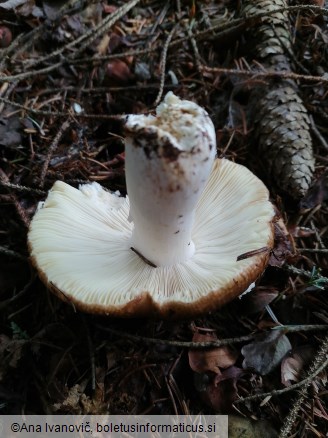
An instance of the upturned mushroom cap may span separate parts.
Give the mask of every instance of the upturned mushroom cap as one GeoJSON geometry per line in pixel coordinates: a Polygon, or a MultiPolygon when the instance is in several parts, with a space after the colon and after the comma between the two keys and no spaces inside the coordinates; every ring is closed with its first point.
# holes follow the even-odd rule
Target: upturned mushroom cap
{"type": "Polygon", "coordinates": [[[274,214],[273,208],[268,198],[268,191],[261,181],[246,168],[224,159],[216,159],[208,181],[196,208],[192,236],[196,251],[190,259],[171,266],[152,267],[130,249],[133,223],[129,222],[129,199],[107,191],[95,182],[76,189],[62,182],[55,183],[46,200],[36,213],[30,227],[28,239],[32,260],[44,282],[62,299],[73,303],[79,309],[92,313],[116,315],[122,317],[143,315],[178,318],[190,317],[214,310],[244,292],[263,272],[268,260],[268,252],[262,252],[238,262],[237,257],[245,253],[265,247],[271,248],[273,244],[273,234],[272,221],[274,214]]]}

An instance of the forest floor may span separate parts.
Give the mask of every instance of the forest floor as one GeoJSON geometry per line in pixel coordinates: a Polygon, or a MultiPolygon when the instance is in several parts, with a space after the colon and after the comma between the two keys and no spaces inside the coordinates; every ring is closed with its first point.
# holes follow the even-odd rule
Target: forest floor
{"type": "MultiPolygon", "coordinates": [[[[249,37],[264,17],[245,19],[239,0],[113,1],[10,1],[0,2],[0,414],[143,414],[205,414],[226,413],[231,417],[231,436],[261,436],[326,437],[328,426],[327,358],[328,354],[328,277],[328,189],[327,156],[328,12],[323,1],[291,2],[286,10],[293,52],[288,54],[293,71],[268,71],[252,51],[249,37]],[[249,167],[267,186],[277,212],[275,246],[271,252],[268,267],[251,292],[216,311],[191,321],[165,321],[151,318],[119,319],[85,314],[54,296],[39,279],[29,260],[27,232],[35,210],[55,181],[61,180],[76,187],[81,183],[96,181],[108,189],[126,194],[124,170],[124,144],[120,115],[152,112],[169,90],[180,97],[197,102],[208,111],[216,127],[218,143],[218,155],[249,167]],[[309,161],[301,164],[311,175],[310,187],[301,187],[302,196],[294,196],[275,175],[268,172],[264,154],[257,149],[258,130],[252,117],[252,90],[259,86],[262,92],[283,80],[297,82],[297,93],[308,113],[313,146],[304,143],[316,163],[312,169],[309,161]],[[213,342],[212,347],[202,348],[194,342],[213,342]]],[[[272,32],[279,27],[272,21],[272,32]]],[[[281,181],[290,179],[284,174],[281,181]]]]}

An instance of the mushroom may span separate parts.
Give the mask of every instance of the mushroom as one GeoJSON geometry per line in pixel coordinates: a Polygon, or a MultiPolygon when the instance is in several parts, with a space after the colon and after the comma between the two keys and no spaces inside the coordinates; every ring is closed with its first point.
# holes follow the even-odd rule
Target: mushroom
{"type": "Polygon", "coordinates": [[[96,183],[82,185],[76,189],[60,181],[56,182],[32,219],[28,236],[31,258],[42,280],[61,298],[72,302],[78,308],[87,312],[120,316],[138,316],[145,315],[176,318],[190,317],[214,310],[245,291],[263,272],[267,263],[269,250],[273,244],[273,230],[272,223],[274,212],[267,189],[261,181],[245,167],[225,159],[216,159],[216,147],[214,126],[205,110],[192,102],[179,99],[170,91],[156,110],[156,115],[130,115],[125,118],[126,148],[126,179],[128,196],[122,197],[119,192],[109,192],[96,183]],[[248,252],[252,257],[238,257],[248,252]]]}

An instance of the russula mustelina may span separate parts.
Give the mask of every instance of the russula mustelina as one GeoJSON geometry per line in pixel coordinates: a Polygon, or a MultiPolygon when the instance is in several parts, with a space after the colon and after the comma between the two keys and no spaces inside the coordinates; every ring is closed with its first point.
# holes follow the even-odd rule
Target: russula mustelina
{"type": "Polygon", "coordinates": [[[78,308],[87,312],[120,316],[153,316],[178,318],[190,317],[214,310],[244,292],[264,270],[268,259],[268,252],[255,252],[254,256],[237,261],[239,255],[265,247],[271,248],[273,244],[273,221],[274,211],[265,185],[246,168],[225,159],[216,159],[216,146],[214,126],[205,110],[192,102],[179,99],[170,91],[157,109],[155,116],[129,115],[125,119],[126,175],[128,197],[121,197],[118,192],[110,193],[97,183],[83,185],[76,189],[59,180],[55,183],[44,203],[40,205],[31,223],[28,239],[32,260],[41,278],[60,298],[69,300],[78,308]]]}

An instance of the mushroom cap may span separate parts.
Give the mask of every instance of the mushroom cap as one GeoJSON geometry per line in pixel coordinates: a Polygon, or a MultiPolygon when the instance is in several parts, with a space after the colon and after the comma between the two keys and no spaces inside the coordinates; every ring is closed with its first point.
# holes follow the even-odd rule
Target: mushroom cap
{"type": "Polygon", "coordinates": [[[265,268],[273,242],[273,222],[274,212],[267,189],[261,181],[245,167],[224,159],[216,159],[209,180],[197,205],[192,235],[196,250],[190,259],[172,266],[152,267],[130,249],[130,245],[133,223],[129,222],[129,199],[107,191],[96,183],[83,185],[76,189],[63,182],[57,181],[36,213],[31,223],[28,238],[32,261],[39,273],[41,279],[59,298],[72,303],[78,308],[86,312],[124,317],[137,316],[157,316],[165,318],[186,318],[213,311],[242,293],[255,281],[265,268]],[[237,261],[239,255],[265,247],[269,250],[260,252],[251,257],[237,261]]]}

